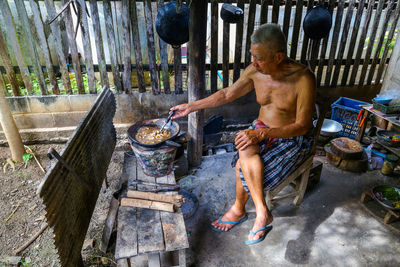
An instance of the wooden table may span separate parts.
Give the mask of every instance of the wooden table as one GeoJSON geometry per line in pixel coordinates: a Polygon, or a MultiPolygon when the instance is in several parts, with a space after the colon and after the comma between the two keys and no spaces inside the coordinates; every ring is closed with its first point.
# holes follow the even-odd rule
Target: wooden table
{"type": "MultiPolygon", "coordinates": [[[[138,255],[147,254],[148,258],[149,266],[160,266],[160,252],[179,251],[179,266],[186,266],[185,253],[185,249],[189,247],[185,225],[183,216],[180,208],[174,213],[162,211],[139,208],[120,206],[118,211],[117,232],[117,239],[115,252],[115,256],[118,266],[130,266],[130,259],[138,255]]],[[[150,182],[177,184],[173,172],[169,175],[158,178],[151,177],[144,174],[142,169],[137,163],[134,154],[125,153],[123,171],[123,175],[126,175],[128,185],[130,189],[136,189],[134,186],[129,185],[133,181],[137,179],[150,182]]],[[[144,185],[136,185],[138,190],[146,189],[144,185]]],[[[170,192],[164,194],[177,194],[170,192]]]]}

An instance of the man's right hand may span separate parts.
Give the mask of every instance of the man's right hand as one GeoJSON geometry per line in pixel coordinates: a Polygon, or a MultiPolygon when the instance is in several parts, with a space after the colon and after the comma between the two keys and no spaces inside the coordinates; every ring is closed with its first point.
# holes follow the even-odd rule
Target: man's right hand
{"type": "Polygon", "coordinates": [[[176,111],[174,117],[173,115],[172,119],[175,119],[187,116],[187,115],[193,111],[190,106],[190,103],[184,103],[186,104],[181,104],[170,108],[170,113],[175,110],[176,111]]]}

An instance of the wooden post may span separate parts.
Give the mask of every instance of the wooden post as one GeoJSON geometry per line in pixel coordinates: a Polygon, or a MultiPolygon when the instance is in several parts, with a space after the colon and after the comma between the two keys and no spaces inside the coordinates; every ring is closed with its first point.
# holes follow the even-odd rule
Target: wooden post
{"type": "MultiPolygon", "coordinates": [[[[189,52],[189,68],[190,70],[189,75],[188,98],[189,102],[193,102],[202,98],[205,91],[205,60],[206,40],[207,6],[207,0],[198,0],[192,2],[190,10],[189,35],[188,54],[189,52]]],[[[203,111],[198,111],[189,115],[188,124],[188,131],[191,138],[188,145],[188,156],[189,164],[193,166],[197,166],[201,163],[203,135],[203,111]]]]}
{"type": "Polygon", "coordinates": [[[4,89],[5,85],[2,77],[0,74],[0,123],[11,151],[13,161],[23,162],[23,155],[25,151],[23,143],[20,135],[16,126],[15,122],[8,104],[4,94],[4,89]]]}

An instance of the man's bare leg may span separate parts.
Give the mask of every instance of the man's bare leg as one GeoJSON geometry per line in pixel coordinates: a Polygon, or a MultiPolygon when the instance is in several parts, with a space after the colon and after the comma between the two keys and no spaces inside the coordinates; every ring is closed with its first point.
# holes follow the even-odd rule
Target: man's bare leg
{"type": "MultiPolygon", "coordinates": [[[[245,209],[245,205],[248,199],[249,199],[249,195],[248,194],[243,187],[240,177],[239,166],[239,162],[238,162],[235,169],[236,175],[236,198],[235,202],[232,206],[225,214],[222,218],[221,221],[237,221],[245,217],[246,215],[245,209]]],[[[228,224],[218,223],[218,219],[211,223],[214,227],[224,231],[228,231],[230,229],[235,225],[231,224],[228,224]]]]}
{"type": "MultiPolygon", "coordinates": [[[[273,217],[268,208],[265,201],[263,185],[264,176],[263,167],[264,169],[264,164],[259,154],[259,145],[248,146],[245,150],[239,152],[239,159],[242,171],[251,194],[254,203],[256,208],[256,212],[257,216],[252,230],[255,231],[269,224],[273,221],[273,217]]],[[[260,238],[264,233],[264,231],[260,231],[255,235],[249,234],[249,240],[256,240],[260,238]]]]}

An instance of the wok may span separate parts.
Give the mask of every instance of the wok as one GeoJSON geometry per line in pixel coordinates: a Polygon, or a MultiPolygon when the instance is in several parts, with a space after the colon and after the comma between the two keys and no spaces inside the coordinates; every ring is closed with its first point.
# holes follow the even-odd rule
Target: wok
{"type": "Polygon", "coordinates": [[[154,148],[154,147],[158,147],[164,145],[173,145],[179,147],[182,145],[172,141],[173,139],[177,137],[180,131],[180,128],[178,123],[174,121],[171,121],[163,128],[171,132],[171,137],[163,141],[153,144],[145,144],[140,142],[135,138],[138,131],[141,127],[146,126],[158,126],[160,129],[166,121],[168,119],[164,118],[157,118],[159,119],[146,120],[137,122],[128,129],[127,134],[128,132],[128,137],[132,143],[145,147],[154,148]]]}
{"type": "MultiPolygon", "coordinates": [[[[340,123],[333,120],[328,119],[324,119],[323,124],[321,128],[320,134],[324,136],[336,136],[339,132],[343,130],[343,128],[341,124],[340,123]]],[[[313,123],[314,125],[314,127],[316,127],[317,121],[316,119],[313,123]]]]}

